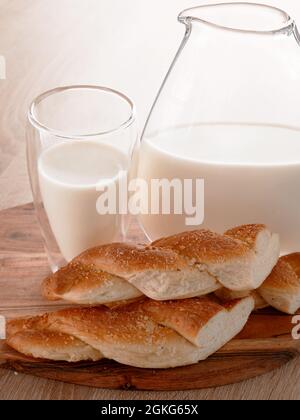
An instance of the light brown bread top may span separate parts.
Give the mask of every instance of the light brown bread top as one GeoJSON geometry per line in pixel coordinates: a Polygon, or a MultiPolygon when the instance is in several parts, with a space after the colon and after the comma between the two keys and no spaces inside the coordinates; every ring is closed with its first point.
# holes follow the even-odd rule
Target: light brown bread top
{"type": "Polygon", "coordinates": [[[150,246],[146,246],[121,243],[114,243],[107,245],[101,246],[88,250],[75,259],[74,263],[78,262],[88,267],[109,273],[116,276],[125,277],[131,276],[135,273],[148,270],[155,270],[176,271],[186,268],[188,265],[184,258],[171,250],[157,248],[150,246]]]}
{"type": "Polygon", "coordinates": [[[91,265],[86,265],[76,262],[71,262],[70,264],[56,272],[55,274],[50,276],[45,282],[43,292],[44,296],[50,300],[54,298],[53,294],[61,295],[73,291],[77,290],[83,294],[86,290],[86,289],[105,282],[109,282],[114,276],[104,272],[91,265]],[[90,282],[86,283],[87,278],[90,282]]]}
{"type": "Polygon", "coordinates": [[[300,253],[295,253],[291,254],[281,257],[280,261],[284,262],[290,266],[294,272],[295,275],[298,279],[299,281],[300,277],[300,253]]]}
{"type": "Polygon", "coordinates": [[[129,301],[144,296],[141,292],[132,285],[131,285],[124,279],[106,272],[100,270],[95,266],[78,261],[74,261],[69,264],[46,279],[42,285],[42,293],[45,298],[49,300],[58,300],[62,298],[71,302],[87,305],[94,305],[97,303],[110,305],[123,301],[129,301]]]}
{"type": "Polygon", "coordinates": [[[152,302],[147,299],[143,301],[112,309],[101,306],[93,308],[75,308],[47,314],[37,317],[9,321],[7,327],[7,343],[16,350],[32,357],[56,360],[76,361],[83,360],[99,360],[103,357],[133,366],[148,368],[165,368],[192,364],[205,359],[215,352],[239,333],[245,325],[254,307],[253,299],[248,298],[225,305],[220,304],[213,298],[197,298],[189,300],[164,303],[152,302]]]}
{"type": "Polygon", "coordinates": [[[239,240],[227,236],[214,233],[208,230],[197,230],[190,232],[186,232],[158,240],[153,243],[153,246],[169,249],[191,260],[193,260],[197,263],[222,262],[235,257],[241,258],[249,253],[249,249],[248,245],[239,240]]]}
{"type": "Polygon", "coordinates": [[[294,253],[280,258],[277,264],[270,275],[258,290],[261,295],[269,304],[271,306],[283,312],[290,314],[296,313],[300,307],[300,253],[294,253]]]}
{"type": "Polygon", "coordinates": [[[295,254],[288,255],[280,258],[277,264],[274,268],[270,276],[266,280],[260,289],[261,291],[267,288],[277,289],[283,292],[298,292],[300,287],[300,252],[295,254]]]}
{"type": "Polygon", "coordinates": [[[222,302],[226,302],[231,301],[237,299],[242,299],[250,296],[254,299],[255,303],[255,309],[258,310],[263,309],[269,306],[269,305],[263,298],[259,293],[257,290],[251,291],[242,292],[238,292],[232,291],[228,289],[223,288],[216,291],[215,294],[222,302]]]}
{"type": "Polygon", "coordinates": [[[143,306],[145,312],[153,319],[160,324],[173,329],[193,343],[196,343],[197,338],[199,331],[208,323],[210,319],[214,317],[221,312],[225,311],[224,306],[221,306],[214,298],[210,296],[208,297],[198,298],[175,301],[157,302],[150,300],[146,301],[143,306]]]}
{"type": "Polygon", "coordinates": [[[258,235],[266,230],[266,226],[262,224],[248,224],[250,225],[245,225],[241,226],[231,229],[226,232],[225,231],[225,235],[230,237],[236,240],[239,240],[248,245],[249,248],[255,249],[257,239],[258,235]]]}
{"type": "Polygon", "coordinates": [[[25,331],[19,331],[10,338],[10,345],[16,350],[21,353],[32,356],[36,358],[44,358],[56,361],[65,360],[69,362],[76,362],[88,360],[97,361],[103,359],[103,355],[98,351],[72,336],[65,334],[44,330],[42,331],[23,330],[25,331]]]}

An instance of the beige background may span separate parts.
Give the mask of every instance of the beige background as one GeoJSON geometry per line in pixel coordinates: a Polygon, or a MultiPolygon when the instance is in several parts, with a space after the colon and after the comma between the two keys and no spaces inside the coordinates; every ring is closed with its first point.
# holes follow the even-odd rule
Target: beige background
{"type": "MultiPolygon", "coordinates": [[[[178,12],[183,8],[201,4],[200,0],[0,0],[0,55],[5,57],[7,69],[7,80],[0,80],[0,210],[31,201],[31,196],[26,172],[25,153],[25,136],[26,110],[32,98],[44,90],[66,84],[89,83],[111,86],[131,96],[137,105],[140,123],[142,127],[158,89],[180,42],[184,29],[176,20],[178,12]]],[[[132,399],[190,399],[300,399],[300,359],[276,372],[244,383],[212,390],[188,392],[156,393],[102,391],[37,379],[0,370],[0,399],[115,399],[119,398],[132,399]]],[[[265,2],[287,9],[300,23],[300,2],[296,0],[266,0],[265,2]]]]}

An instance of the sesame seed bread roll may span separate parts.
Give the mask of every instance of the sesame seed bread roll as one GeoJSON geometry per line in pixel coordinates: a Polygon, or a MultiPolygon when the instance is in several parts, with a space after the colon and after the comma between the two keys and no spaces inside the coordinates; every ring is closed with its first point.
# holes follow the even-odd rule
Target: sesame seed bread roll
{"type": "Polygon", "coordinates": [[[169,368],[193,364],[206,359],[222,347],[239,333],[244,327],[254,307],[254,300],[250,297],[222,304],[214,298],[201,298],[164,302],[154,302],[147,299],[143,301],[112,309],[101,306],[90,308],[78,308],[65,310],[27,319],[20,319],[9,321],[7,327],[7,344],[19,352],[31,357],[54,360],[61,360],[70,362],[91,360],[95,361],[104,358],[111,359],[123,364],[143,368],[169,368]]]}
{"type": "Polygon", "coordinates": [[[247,225],[232,230],[223,235],[204,230],[183,233],[159,240],[148,246],[118,243],[101,246],[87,251],[76,258],[68,265],[46,279],[43,285],[43,295],[50,300],[62,299],[74,303],[88,305],[110,305],[117,302],[134,300],[145,296],[156,301],[178,300],[208,295],[224,287],[233,291],[242,292],[257,289],[271,272],[279,258],[279,236],[271,233],[262,225],[247,225]]]}

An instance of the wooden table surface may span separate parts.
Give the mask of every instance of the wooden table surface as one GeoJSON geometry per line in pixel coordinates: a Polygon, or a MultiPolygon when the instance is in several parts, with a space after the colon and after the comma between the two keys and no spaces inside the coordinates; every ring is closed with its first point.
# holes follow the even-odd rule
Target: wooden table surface
{"type": "MultiPolygon", "coordinates": [[[[161,15],[156,14],[156,7],[163,3],[157,0],[60,0],[0,0],[0,54],[6,58],[7,80],[0,80],[0,210],[31,201],[31,197],[26,170],[24,141],[25,133],[26,110],[31,99],[40,92],[58,85],[78,83],[93,83],[112,86],[130,95],[137,104],[141,123],[143,123],[161,80],[168,67],[182,34],[176,23],[176,12],[194,3],[188,0],[165,0],[161,15]],[[135,60],[136,54],[145,51],[144,59],[135,60]],[[160,38],[158,27],[165,34],[160,38]],[[165,24],[169,25],[169,30],[164,32],[165,24]],[[126,12],[128,19],[123,19],[126,12]]],[[[281,399],[298,400],[300,396],[300,359],[275,372],[243,383],[216,389],[200,391],[161,393],[98,390],[44,380],[0,370],[0,399],[158,399],[235,399],[281,399]]]]}

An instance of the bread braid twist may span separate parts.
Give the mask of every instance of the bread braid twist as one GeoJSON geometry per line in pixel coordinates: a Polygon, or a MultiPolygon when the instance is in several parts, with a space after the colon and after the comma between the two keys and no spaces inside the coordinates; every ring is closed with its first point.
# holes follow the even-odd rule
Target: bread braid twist
{"type": "Polygon", "coordinates": [[[251,297],[222,304],[213,297],[206,297],[186,300],[163,302],[157,302],[146,299],[140,302],[112,309],[101,306],[90,308],[78,308],[64,310],[32,318],[9,321],[7,329],[7,343],[16,350],[28,356],[39,358],[72,362],[91,360],[95,361],[107,358],[131,366],[146,368],[166,368],[193,364],[205,359],[222,347],[243,329],[254,307],[254,301],[251,297]]]}
{"type": "Polygon", "coordinates": [[[243,292],[257,289],[271,272],[279,257],[280,248],[278,235],[272,234],[262,225],[245,225],[229,231],[222,235],[205,230],[184,233],[157,241],[149,246],[137,246],[125,243],[105,245],[89,250],[85,252],[45,281],[43,285],[43,293],[46,298],[52,300],[63,299],[74,303],[95,305],[102,304],[111,304],[116,302],[132,300],[146,296],[155,300],[162,300],[183,299],[206,295],[224,287],[233,291],[243,292]]]}

